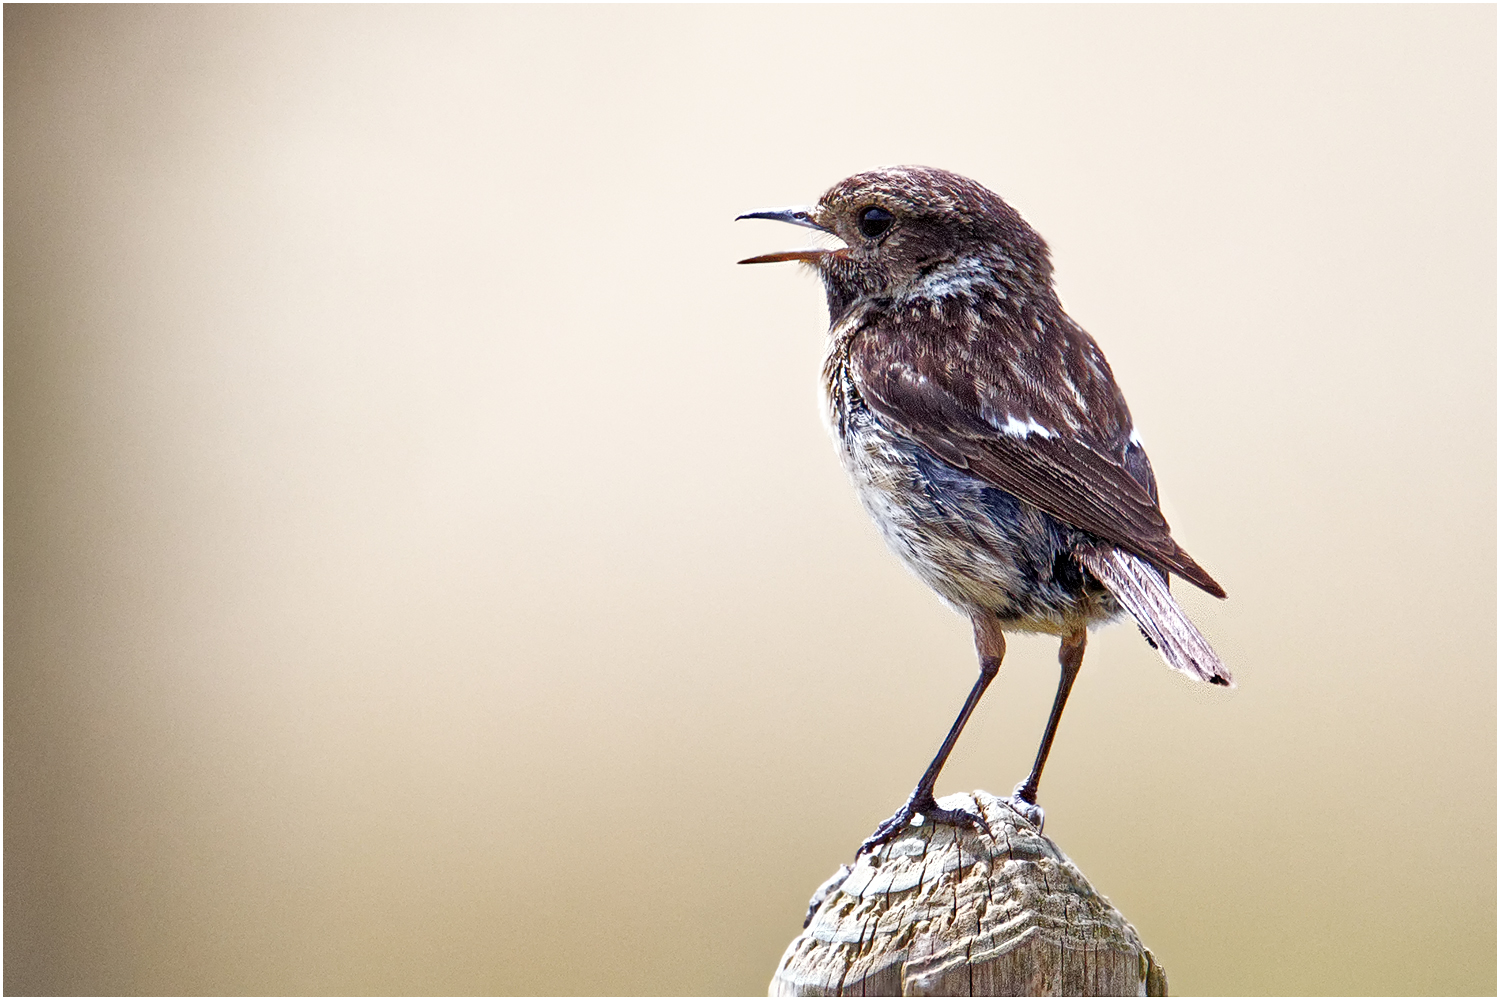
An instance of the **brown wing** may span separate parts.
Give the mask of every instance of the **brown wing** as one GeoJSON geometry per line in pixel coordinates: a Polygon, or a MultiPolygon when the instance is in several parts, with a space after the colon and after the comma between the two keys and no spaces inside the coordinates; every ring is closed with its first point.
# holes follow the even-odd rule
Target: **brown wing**
{"type": "Polygon", "coordinates": [[[976,337],[958,328],[937,329],[925,324],[920,332],[903,330],[888,321],[865,327],[848,342],[849,372],[867,404],[884,419],[951,464],[967,470],[1074,527],[1088,531],[1182,577],[1219,598],[1226,593],[1174,540],[1148,485],[1139,481],[1126,466],[1130,415],[1099,350],[1080,328],[1052,332],[1051,337],[976,337]],[[1066,397],[1055,391],[1069,385],[1066,397]]]}

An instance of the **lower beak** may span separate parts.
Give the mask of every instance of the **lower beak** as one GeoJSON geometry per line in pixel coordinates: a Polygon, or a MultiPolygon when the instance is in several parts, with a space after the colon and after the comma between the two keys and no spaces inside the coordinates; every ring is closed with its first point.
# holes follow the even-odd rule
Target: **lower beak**
{"type": "Polygon", "coordinates": [[[760,255],[738,261],[738,264],[769,263],[795,261],[814,262],[832,251],[824,249],[808,249],[804,250],[786,251],[760,255]]]}
{"type": "MultiPolygon", "coordinates": [[[[746,213],[737,217],[736,221],[744,219],[766,219],[785,222],[806,227],[827,233],[831,231],[814,220],[811,208],[803,207],[768,210],[746,213]]],[[[745,259],[737,262],[743,264],[784,262],[793,261],[814,262],[833,251],[825,249],[807,249],[766,254],[745,259]]]]}

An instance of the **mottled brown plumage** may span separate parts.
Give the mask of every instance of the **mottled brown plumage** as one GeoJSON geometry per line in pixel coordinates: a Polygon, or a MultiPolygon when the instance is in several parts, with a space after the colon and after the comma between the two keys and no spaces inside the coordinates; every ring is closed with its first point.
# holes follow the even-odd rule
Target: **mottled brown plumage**
{"type": "Polygon", "coordinates": [[[1158,504],[1155,477],[1108,364],[1094,340],[1065,313],[1056,295],[1047,245],[1008,203],[970,179],[932,168],[898,167],[858,174],[832,187],[815,207],[750,214],[817,228],[844,240],[844,248],[782,252],[746,262],[801,261],[817,268],[826,288],[832,326],[824,378],[829,417],[847,469],[887,542],[911,569],[974,624],[982,673],[941,751],[904,807],[867,844],[893,836],[915,813],[934,813],[932,788],[944,759],[1003,656],[1003,630],[1042,631],[1062,636],[1062,683],[1031,777],[1016,790],[1020,807],[1040,821],[1035,789],[1091,627],[1129,612],[1171,666],[1202,680],[1229,685],[1229,674],[1171,597],[1166,582],[1173,572],[1220,598],[1224,590],[1175,542],[1158,504]]]}
{"type": "Polygon", "coordinates": [[[1134,475],[1129,466],[1131,416],[1093,339],[1064,316],[1053,325],[1054,336],[1040,339],[1019,357],[1013,351],[1024,336],[1006,318],[982,311],[979,328],[1001,335],[977,338],[962,327],[894,316],[865,326],[849,347],[849,366],[856,385],[870,407],[950,464],[967,470],[1074,527],[1085,529],[1185,578],[1221,599],[1226,594],[1175,541],[1151,491],[1150,465],[1138,459],[1134,475]],[[1053,433],[1049,438],[1036,431],[1021,437],[995,433],[996,413],[1029,428],[1033,423],[1053,433]]]}

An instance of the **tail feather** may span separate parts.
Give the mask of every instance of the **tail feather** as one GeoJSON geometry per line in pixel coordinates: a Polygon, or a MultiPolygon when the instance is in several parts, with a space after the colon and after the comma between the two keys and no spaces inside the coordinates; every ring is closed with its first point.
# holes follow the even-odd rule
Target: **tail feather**
{"type": "Polygon", "coordinates": [[[1196,679],[1218,685],[1234,687],[1232,677],[1208,642],[1188,619],[1172,596],[1162,575],[1149,564],[1131,553],[1115,547],[1088,547],[1078,552],[1079,560],[1115,597],[1134,618],[1147,639],[1161,654],[1169,666],[1196,679]]]}

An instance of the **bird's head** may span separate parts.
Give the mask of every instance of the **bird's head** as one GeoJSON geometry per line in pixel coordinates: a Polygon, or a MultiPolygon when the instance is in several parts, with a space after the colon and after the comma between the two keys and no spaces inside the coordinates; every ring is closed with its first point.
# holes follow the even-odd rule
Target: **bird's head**
{"type": "Polygon", "coordinates": [[[771,219],[805,226],[837,237],[845,246],[779,252],[749,258],[740,263],[799,261],[816,266],[824,281],[834,322],[861,297],[904,298],[955,291],[986,279],[1050,289],[1051,272],[1046,243],[1002,198],[972,180],[941,169],[915,166],[881,168],[854,175],[830,187],[815,206],[752,212],[738,217],[771,219]]]}

